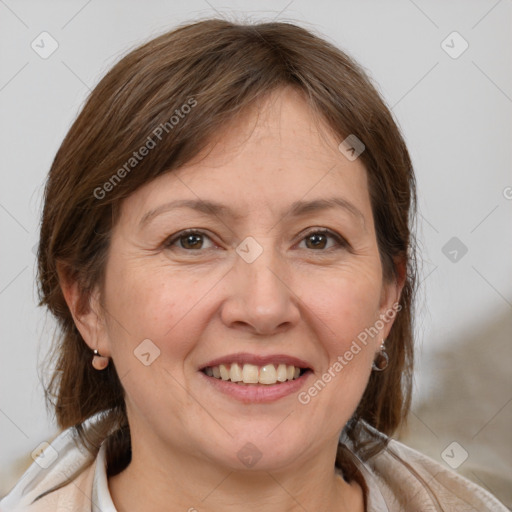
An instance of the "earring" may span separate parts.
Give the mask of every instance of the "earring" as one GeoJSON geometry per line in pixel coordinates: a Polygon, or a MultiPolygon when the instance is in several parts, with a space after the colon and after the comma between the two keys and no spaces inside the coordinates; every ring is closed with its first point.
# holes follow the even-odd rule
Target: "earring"
{"type": "Polygon", "coordinates": [[[96,348],[95,350],[94,348],[93,353],[92,366],[97,370],[104,370],[109,364],[109,358],[105,356],[101,356],[96,348]]]}
{"type": "Polygon", "coordinates": [[[388,367],[389,361],[389,357],[385,349],[385,340],[383,340],[380,345],[380,349],[375,359],[372,364],[372,370],[379,372],[384,371],[388,367]]]}

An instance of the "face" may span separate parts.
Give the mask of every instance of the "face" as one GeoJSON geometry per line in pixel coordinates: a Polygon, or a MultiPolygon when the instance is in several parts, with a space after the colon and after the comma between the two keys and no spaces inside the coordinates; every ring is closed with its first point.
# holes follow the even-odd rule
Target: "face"
{"type": "Polygon", "coordinates": [[[89,344],[112,358],[125,390],[130,424],[137,441],[233,468],[245,468],[246,455],[260,457],[257,469],[275,469],[302,463],[333,445],[363,395],[377,349],[393,323],[381,319],[398,299],[396,286],[384,284],[365,171],[360,159],[349,161],[338,149],[340,140],[318,124],[303,99],[291,90],[276,92],[255,110],[227,128],[210,151],[186,166],[158,178],[144,186],[124,201],[118,222],[113,231],[103,292],[104,318],[87,336],[89,344]],[[374,337],[361,334],[376,324],[382,326],[374,337]]]}

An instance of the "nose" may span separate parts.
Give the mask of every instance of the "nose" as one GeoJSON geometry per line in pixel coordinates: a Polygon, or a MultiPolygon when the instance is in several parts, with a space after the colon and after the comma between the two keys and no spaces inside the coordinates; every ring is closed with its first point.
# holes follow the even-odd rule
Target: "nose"
{"type": "Polygon", "coordinates": [[[265,249],[261,255],[253,262],[249,263],[237,255],[226,289],[226,296],[221,309],[221,317],[224,324],[229,327],[243,330],[258,335],[269,335],[285,331],[297,324],[300,318],[299,300],[290,283],[290,270],[286,267],[286,263],[278,258],[271,249],[265,249]]]}

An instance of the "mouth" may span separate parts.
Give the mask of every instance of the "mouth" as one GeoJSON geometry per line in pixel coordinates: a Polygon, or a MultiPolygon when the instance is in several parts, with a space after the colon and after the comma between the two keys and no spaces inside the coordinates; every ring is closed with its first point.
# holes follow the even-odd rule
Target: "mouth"
{"type": "Polygon", "coordinates": [[[240,353],[215,359],[201,366],[199,370],[211,387],[215,391],[246,404],[253,403],[269,403],[297,393],[307,384],[309,377],[313,375],[314,369],[309,363],[296,357],[280,354],[262,356],[246,353],[240,353]]]}
{"type": "Polygon", "coordinates": [[[233,362],[233,363],[214,365],[204,367],[201,371],[207,376],[216,379],[230,382],[245,386],[250,385],[263,385],[267,386],[274,385],[297,380],[311,369],[283,363],[271,363],[259,366],[255,364],[233,362]]]}

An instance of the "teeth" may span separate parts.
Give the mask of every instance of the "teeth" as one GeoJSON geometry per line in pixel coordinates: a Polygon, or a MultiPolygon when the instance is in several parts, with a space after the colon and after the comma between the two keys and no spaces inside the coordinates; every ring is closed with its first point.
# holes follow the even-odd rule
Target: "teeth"
{"type": "Polygon", "coordinates": [[[277,373],[274,365],[270,364],[261,368],[259,376],[259,382],[262,384],[275,384],[277,381],[277,373]]]}
{"type": "Polygon", "coordinates": [[[258,383],[258,367],[255,365],[249,364],[245,364],[243,367],[242,371],[243,381],[245,383],[258,383]]]}
{"type": "Polygon", "coordinates": [[[220,373],[220,377],[221,375],[222,380],[229,380],[230,376],[230,375],[227,369],[224,365],[222,365],[219,367],[220,373]]]}
{"type": "MultiPolygon", "coordinates": [[[[231,382],[239,382],[243,380],[242,370],[238,364],[234,363],[233,365],[232,363],[229,373],[231,382]]],[[[220,365],[223,366],[225,365],[220,365]]]]}
{"type": "Polygon", "coordinates": [[[283,382],[287,380],[287,366],[284,364],[279,364],[277,370],[277,375],[276,377],[279,382],[283,382]]]}
{"type": "Polygon", "coordinates": [[[228,380],[235,382],[241,385],[250,384],[263,384],[270,385],[289,380],[293,380],[298,378],[300,374],[300,368],[291,365],[281,364],[277,365],[269,364],[259,368],[257,365],[249,364],[240,365],[236,363],[229,365],[222,364],[217,366],[205,368],[204,372],[209,376],[227,381],[228,380]]]}

